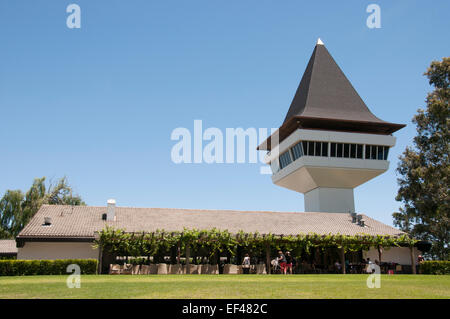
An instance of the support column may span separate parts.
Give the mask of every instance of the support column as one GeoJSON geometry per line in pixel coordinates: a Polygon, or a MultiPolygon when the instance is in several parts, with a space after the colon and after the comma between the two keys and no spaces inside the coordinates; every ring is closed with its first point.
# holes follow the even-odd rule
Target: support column
{"type": "Polygon", "coordinates": [[[242,256],[242,246],[238,245],[236,249],[236,263],[237,265],[241,265],[242,261],[243,261],[242,256]]]}
{"type": "Polygon", "coordinates": [[[342,267],[342,273],[345,274],[346,274],[345,256],[345,252],[344,248],[341,248],[339,249],[340,253],[340,259],[342,267]]]}
{"type": "Polygon", "coordinates": [[[186,274],[190,274],[190,245],[188,242],[186,245],[186,274]]]}
{"type": "Polygon", "coordinates": [[[377,248],[378,252],[378,260],[381,266],[382,251],[382,248],[379,244],[377,248]]]}
{"type": "Polygon", "coordinates": [[[410,252],[411,262],[412,270],[412,274],[416,274],[415,256],[414,250],[414,246],[410,246],[410,252]]]}
{"type": "Polygon", "coordinates": [[[178,247],[176,246],[174,246],[170,248],[170,262],[173,264],[178,264],[178,247]]]}
{"type": "Polygon", "coordinates": [[[267,274],[271,274],[271,269],[270,265],[271,267],[270,252],[270,245],[268,242],[266,245],[266,272],[267,274]]]}
{"type": "MultiPolygon", "coordinates": [[[[101,245],[99,245],[99,254],[98,263],[97,272],[98,274],[102,274],[102,270],[103,258],[103,250],[101,245]]],[[[109,265],[108,266],[109,268],[109,265]]]]}

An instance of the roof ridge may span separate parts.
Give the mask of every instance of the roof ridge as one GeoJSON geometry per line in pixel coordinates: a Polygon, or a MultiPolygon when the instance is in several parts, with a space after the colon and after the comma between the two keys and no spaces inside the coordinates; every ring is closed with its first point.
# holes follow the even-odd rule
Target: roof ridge
{"type": "MultiPolygon", "coordinates": [[[[185,208],[163,207],[149,207],[127,206],[116,206],[116,208],[121,209],[153,209],[170,210],[193,211],[205,211],[210,212],[214,211],[227,212],[254,213],[275,213],[280,214],[278,213],[295,214],[331,214],[333,215],[348,214],[348,212],[313,212],[291,211],[280,211],[258,210],[246,210],[228,209],[210,208],[212,209],[196,208],[185,208]]],[[[106,209],[107,206],[80,205],[46,205],[44,206],[57,207],[62,207],[66,208],[70,207],[87,208],[102,208],[106,209]]]]}

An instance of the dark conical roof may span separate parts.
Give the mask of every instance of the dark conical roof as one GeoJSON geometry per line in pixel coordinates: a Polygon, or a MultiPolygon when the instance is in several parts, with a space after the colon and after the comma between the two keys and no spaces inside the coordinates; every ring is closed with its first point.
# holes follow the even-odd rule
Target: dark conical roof
{"type": "Polygon", "coordinates": [[[325,46],[321,44],[317,44],[313,52],[284,122],[294,116],[299,116],[340,119],[344,120],[367,121],[380,123],[384,122],[372,114],[328,51],[325,46]]]}
{"type": "MultiPolygon", "coordinates": [[[[406,125],[386,122],[376,117],[368,108],[321,41],[319,40],[315,47],[283,123],[279,130],[280,142],[297,128],[304,128],[380,134],[391,134],[406,125]]],[[[270,137],[265,145],[260,145],[258,149],[270,149],[270,137]]]]}

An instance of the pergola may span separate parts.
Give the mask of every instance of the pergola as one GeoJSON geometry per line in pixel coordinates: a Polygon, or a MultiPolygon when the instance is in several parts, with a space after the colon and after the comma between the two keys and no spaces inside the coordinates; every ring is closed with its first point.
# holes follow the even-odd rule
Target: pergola
{"type": "MultiPolygon", "coordinates": [[[[322,235],[314,233],[293,235],[248,233],[242,231],[235,233],[213,228],[208,230],[185,229],[181,232],[170,232],[162,230],[151,232],[127,232],[123,230],[108,227],[97,234],[96,245],[101,248],[103,257],[109,261],[118,256],[122,256],[128,260],[129,256],[134,259],[145,257],[139,262],[146,262],[163,263],[168,255],[172,264],[181,264],[183,260],[188,271],[191,264],[191,260],[195,263],[198,257],[206,258],[212,264],[220,264],[220,257],[226,257],[228,264],[234,256],[237,265],[242,259],[243,253],[248,253],[259,262],[265,264],[269,274],[271,261],[278,250],[293,252],[294,256],[305,258],[315,263],[319,262],[325,266],[336,260],[340,261],[342,273],[346,273],[346,255],[357,260],[360,252],[374,247],[378,249],[380,263],[382,259],[382,249],[389,249],[389,247],[410,247],[412,260],[414,265],[413,247],[418,242],[406,235],[396,236],[377,236],[362,234],[352,236],[336,234],[322,235]]],[[[414,272],[416,267],[412,267],[414,272]]]]}

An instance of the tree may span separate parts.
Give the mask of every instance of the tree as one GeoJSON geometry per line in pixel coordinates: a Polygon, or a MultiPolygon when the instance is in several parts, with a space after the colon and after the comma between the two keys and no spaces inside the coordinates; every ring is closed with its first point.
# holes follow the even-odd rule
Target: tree
{"type": "Polygon", "coordinates": [[[450,174],[449,151],[450,135],[449,137],[450,115],[449,101],[450,97],[450,57],[446,57],[441,61],[433,61],[425,74],[428,78],[430,85],[434,86],[434,90],[428,94],[426,101],[427,105],[425,110],[419,109],[413,120],[417,133],[413,141],[413,147],[407,147],[401,156],[397,171],[401,175],[398,179],[399,189],[396,199],[404,204],[399,211],[393,214],[394,224],[418,239],[430,241],[432,245],[430,253],[431,257],[445,260],[449,259],[450,225],[450,209],[449,178],[450,174]]]}
{"type": "Polygon", "coordinates": [[[55,184],[50,182],[47,188],[45,184],[45,177],[40,178],[36,178],[30,188],[25,194],[18,190],[7,190],[0,201],[0,238],[15,238],[19,233],[31,219],[43,204],[56,205],[85,205],[80,196],[76,195],[72,195],[72,188],[68,183],[66,177],[61,178],[55,184]]]}
{"type": "Polygon", "coordinates": [[[22,229],[23,211],[22,207],[24,195],[20,190],[8,190],[0,201],[0,238],[8,238],[13,237],[13,234],[17,233],[22,229]]]}

